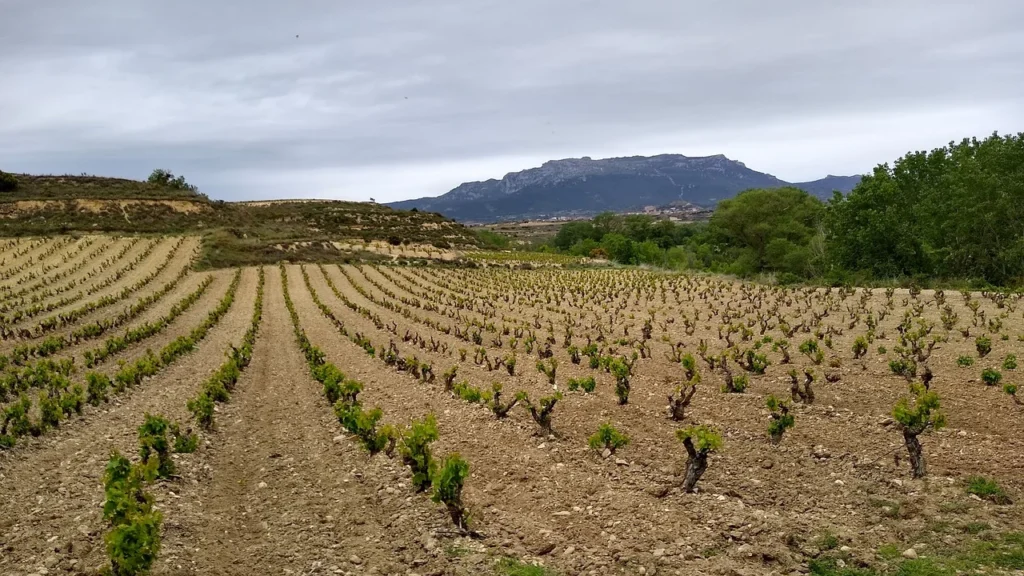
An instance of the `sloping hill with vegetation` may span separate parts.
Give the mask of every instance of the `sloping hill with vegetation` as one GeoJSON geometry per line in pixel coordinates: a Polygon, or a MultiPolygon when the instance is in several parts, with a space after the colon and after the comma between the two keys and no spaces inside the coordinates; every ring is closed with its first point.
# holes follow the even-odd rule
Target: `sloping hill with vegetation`
{"type": "MultiPolygon", "coordinates": [[[[200,267],[208,267],[275,262],[284,259],[322,261],[358,255],[338,248],[339,241],[385,241],[393,245],[427,245],[442,249],[477,245],[476,237],[470,230],[436,213],[398,210],[372,203],[319,200],[286,200],[263,202],[227,202],[211,200],[179,177],[158,169],[147,182],[91,176],[37,176],[0,173],[0,236],[38,236],[79,231],[97,233],[201,234],[204,239],[200,267]]],[[[373,257],[368,252],[359,257],[373,257]]]]}

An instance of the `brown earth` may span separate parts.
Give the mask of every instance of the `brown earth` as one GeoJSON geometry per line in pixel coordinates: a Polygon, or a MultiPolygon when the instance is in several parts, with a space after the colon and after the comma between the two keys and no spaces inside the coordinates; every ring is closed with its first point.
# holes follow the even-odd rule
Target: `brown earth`
{"type": "MultiPolygon", "coordinates": [[[[490,574],[496,558],[506,556],[543,564],[565,574],[785,574],[806,572],[811,558],[838,553],[851,565],[886,566],[877,551],[887,544],[926,557],[976,541],[973,531],[999,535],[1024,525],[1019,504],[999,505],[966,494],[966,479],[976,474],[997,480],[1015,500],[1024,490],[1024,411],[999,388],[981,385],[982,368],[1000,368],[1007,382],[1018,372],[1000,367],[1007,354],[1021,355],[1022,310],[1012,297],[1003,308],[978,293],[979,317],[954,293],[945,298],[960,320],[927,361],[950,426],[921,436],[931,474],[923,480],[911,480],[899,429],[888,416],[907,383],[890,372],[903,312],[918,304],[937,335],[945,335],[934,293],[893,293],[891,311],[883,291],[843,296],[822,291],[775,291],[709,278],[688,278],[637,271],[530,271],[334,266],[305,266],[313,291],[350,332],[367,336],[379,352],[392,340],[403,355],[431,364],[438,380],[428,384],[365,353],[320,312],[296,264],[286,267],[289,291],[305,333],[345,374],[364,383],[363,405],[383,408],[385,424],[403,425],[432,412],[441,430],[434,457],[459,452],[471,464],[464,494],[478,538],[458,535],[441,506],[413,490],[407,468],[382,454],[370,458],[339,425],[295,342],[277,268],[267,267],[263,318],[252,361],[196,454],[176,456],[180,478],[153,486],[164,516],[163,545],[154,574],[490,574]],[[759,349],[771,362],[763,376],[751,373],[745,394],[723,394],[721,374],[698,360],[703,380],[683,423],[667,419],[666,399],[683,370],[666,356],[675,342],[694,355],[702,339],[713,353],[726,348],[717,330],[725,314],[742,324],[778,304],[765,334],[780,339],[779,318],[795,324],[823,312],[818,329],[833,329],[820,367],[796,350],[814,329],[790,337],[790,366],[768,344],[759,349]],[[518,407],[501,421],[483,404],[471,404],[444,390],[440,373],[458,364],[458,379],[486,391],[501,382],[507,399],[522,389],[534,400],[554,392],[518,339],[516,375],[473,363],[472,354],[479,346],[491,359],[512,354],[512,335],[501,335],[502,326],[552,337],[561,400],[553,413],[555,436],[541,436],[526,410],[518,407]],[[611,374],[572,363],[562,341],[565,323],[573,327],[573,345],[604,335],[603,347],[630,353],[652,313],[651,357],[637,360],[628,404],[618,405],[611,374]],[[699,422],[713,424],[725,439],[694,495],[678,489],[685,454],[674,430],[699,422]],[[797,422],[777,446],[768,441],[766,395],[789,396],[789,368],[815,369],[817,400],[792,407],[797,422]],[[588,448],[587,438],[606,421],[630,437],[629,444],[610,456],[588,448]],[[854,359],[851,348],[867,313],[886,314],[864,359],[854,359]],[[488,326],[478,347],[437,327],[488,326]],[[598,380],[594,394],[566,391],[567,379],[586,376],[598,380]],[[991,333],[993,352],[979,360],[974,337],[991,333]],[[956,364],[960,355],[976,359],[969,369],[956,364]],[[364,311],[352,311],[327,284],[364,311]]],[[[0,574],[89,573],[104,564],[101,475],[110,448],[134,454],[137,427],[148,410],[188,423],[185,404],[249,326],[258,272],[246,268],[234,306],[196,350],[131,392],[0,455],[0,574]]],[[[164,332],[122,354],[127,360],[187,332],[222,297],[231,273],[224,270],[199,302],[164,332]]],[[[192,274],[143,317],[156,317],[200,282],[192,274]]],[[[762,337],[754,321],[751,340],[730,337],[743,350],[762,337]]]]}

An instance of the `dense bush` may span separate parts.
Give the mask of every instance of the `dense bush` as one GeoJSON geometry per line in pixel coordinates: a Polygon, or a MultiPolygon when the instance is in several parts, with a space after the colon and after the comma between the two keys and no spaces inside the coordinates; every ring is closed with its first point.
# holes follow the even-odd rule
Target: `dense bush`
{"type": "Polygon", "coordinates": [[[147,180],[149,183],[167,187],[172,189],[190,192],[197,192],[199,188],[186,182],[185,178],[182,176],[175,177],[171,171],[162,169],[155,169],[150,175],[147,180]]]}
{"type": "Polygon", "coordinates": [[[0,192],[8,192],[17,190],[19,183],[18,179],[12,174],[0,171],[0,192]]]}

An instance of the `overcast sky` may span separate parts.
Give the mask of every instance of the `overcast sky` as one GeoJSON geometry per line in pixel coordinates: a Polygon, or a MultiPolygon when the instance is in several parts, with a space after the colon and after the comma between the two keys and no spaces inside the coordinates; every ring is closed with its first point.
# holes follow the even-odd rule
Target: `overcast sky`
{"type": "Polygon", "coordinates": [[[1024,131],[1024,2],[1019,0],[826,2],[819,0],[740,1],[396,0],[364,1],[320,0],[0,0],[0,170],[36,173],[81,173],[143,178],[156,166],[180,173],[215,199],[310,197],[391,200],[441,194],[464,181],[497,177],[555,158],[676,153],[699,156],[721,153],[789,181],[865,172],[910,150],[937,147],[960,137],[1024,131]]]}

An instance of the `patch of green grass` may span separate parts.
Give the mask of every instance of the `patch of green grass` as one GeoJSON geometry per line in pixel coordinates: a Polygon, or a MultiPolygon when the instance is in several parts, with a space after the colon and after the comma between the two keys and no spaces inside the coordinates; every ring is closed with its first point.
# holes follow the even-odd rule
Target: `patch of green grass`
{"type": "Polygon", "coordinates": [[[868,501],[871,506],[880,509],[880,514],[884,517],[894,519],[902,518],[902,504],[897,501],[891,501],[883,499],[872,499],[868,501]]]}
{"type": "Polygon", "coordinates": [[[902,559],[900,545],[890,544],[881,547],[878,551],[879,565],[870,568],[849,566],[841,566],[839,559],[825,555],[810,561],[808,565],[810,573],[816,576],[950,576],[969,573],[989,573],[993,570],[1024,570],[1024,532],[1015,532],[981,539],[959,548],[930,548],[922,553],[925,557],[914,559],[902,559]]]}
{"type": "Polygon", "coordinates": [[[724,551],[719,548],[712,546],[705,549],[701,551],[701,556],[704,558],[711,558],[715,556],[719,555],[724,551]]]}
{"type": "Polygon", "coordinates": [[[444,552],[447,557],[452,558],[456,558],[463,557],[469,555],[472,551],[468,549],[455,544],[444,547],[444,552]]]}
{"type": "Polygon", "coordinates": [[[1001,486],[995,480],[986,478],[982,476],[973,476],[968,479],[967,493],[975,495],[981,498],[986,499],[998,504],[1010,504],[1010,499],[1001,486]]]}
{"type": "Polygon", "coordinates": [[[811,560],[808,565],[810,573],[815,576],[874,576],[879,573],[872,570],[846,566],[840,567],[839,563],[839,559],[828,557],[819,557],[811,560]]]}
{"type": "Polygon", "coordinates": [[[980,533],[991,529],[991,527],[988,523],[982,522],[972,522],[966,524],[961,528],[963,532],[965,532],[969,534],[976,535],[980,533]]]}
{"type": "Polygon", "coordinates": [[[545,567],[526,563],[514,558],[503,558],[496,566],[497,574],[505,576],[557,576],[557,573],[545,567]]]}
{"type": "Polygon", "coordinates": [[[878,551],[879,557],[886,560],[893,560],[899,558],[901,555],[901,549],[895,544],[887,544],[880,547],[878,551]]]}
{"type": "Polygon", "coordinates": [[[830,531],[826,530],[815,540],[815,544],[821,551],[827,551],[835,549],[840,546],[840,541],[838,537],[830,531]]]}

